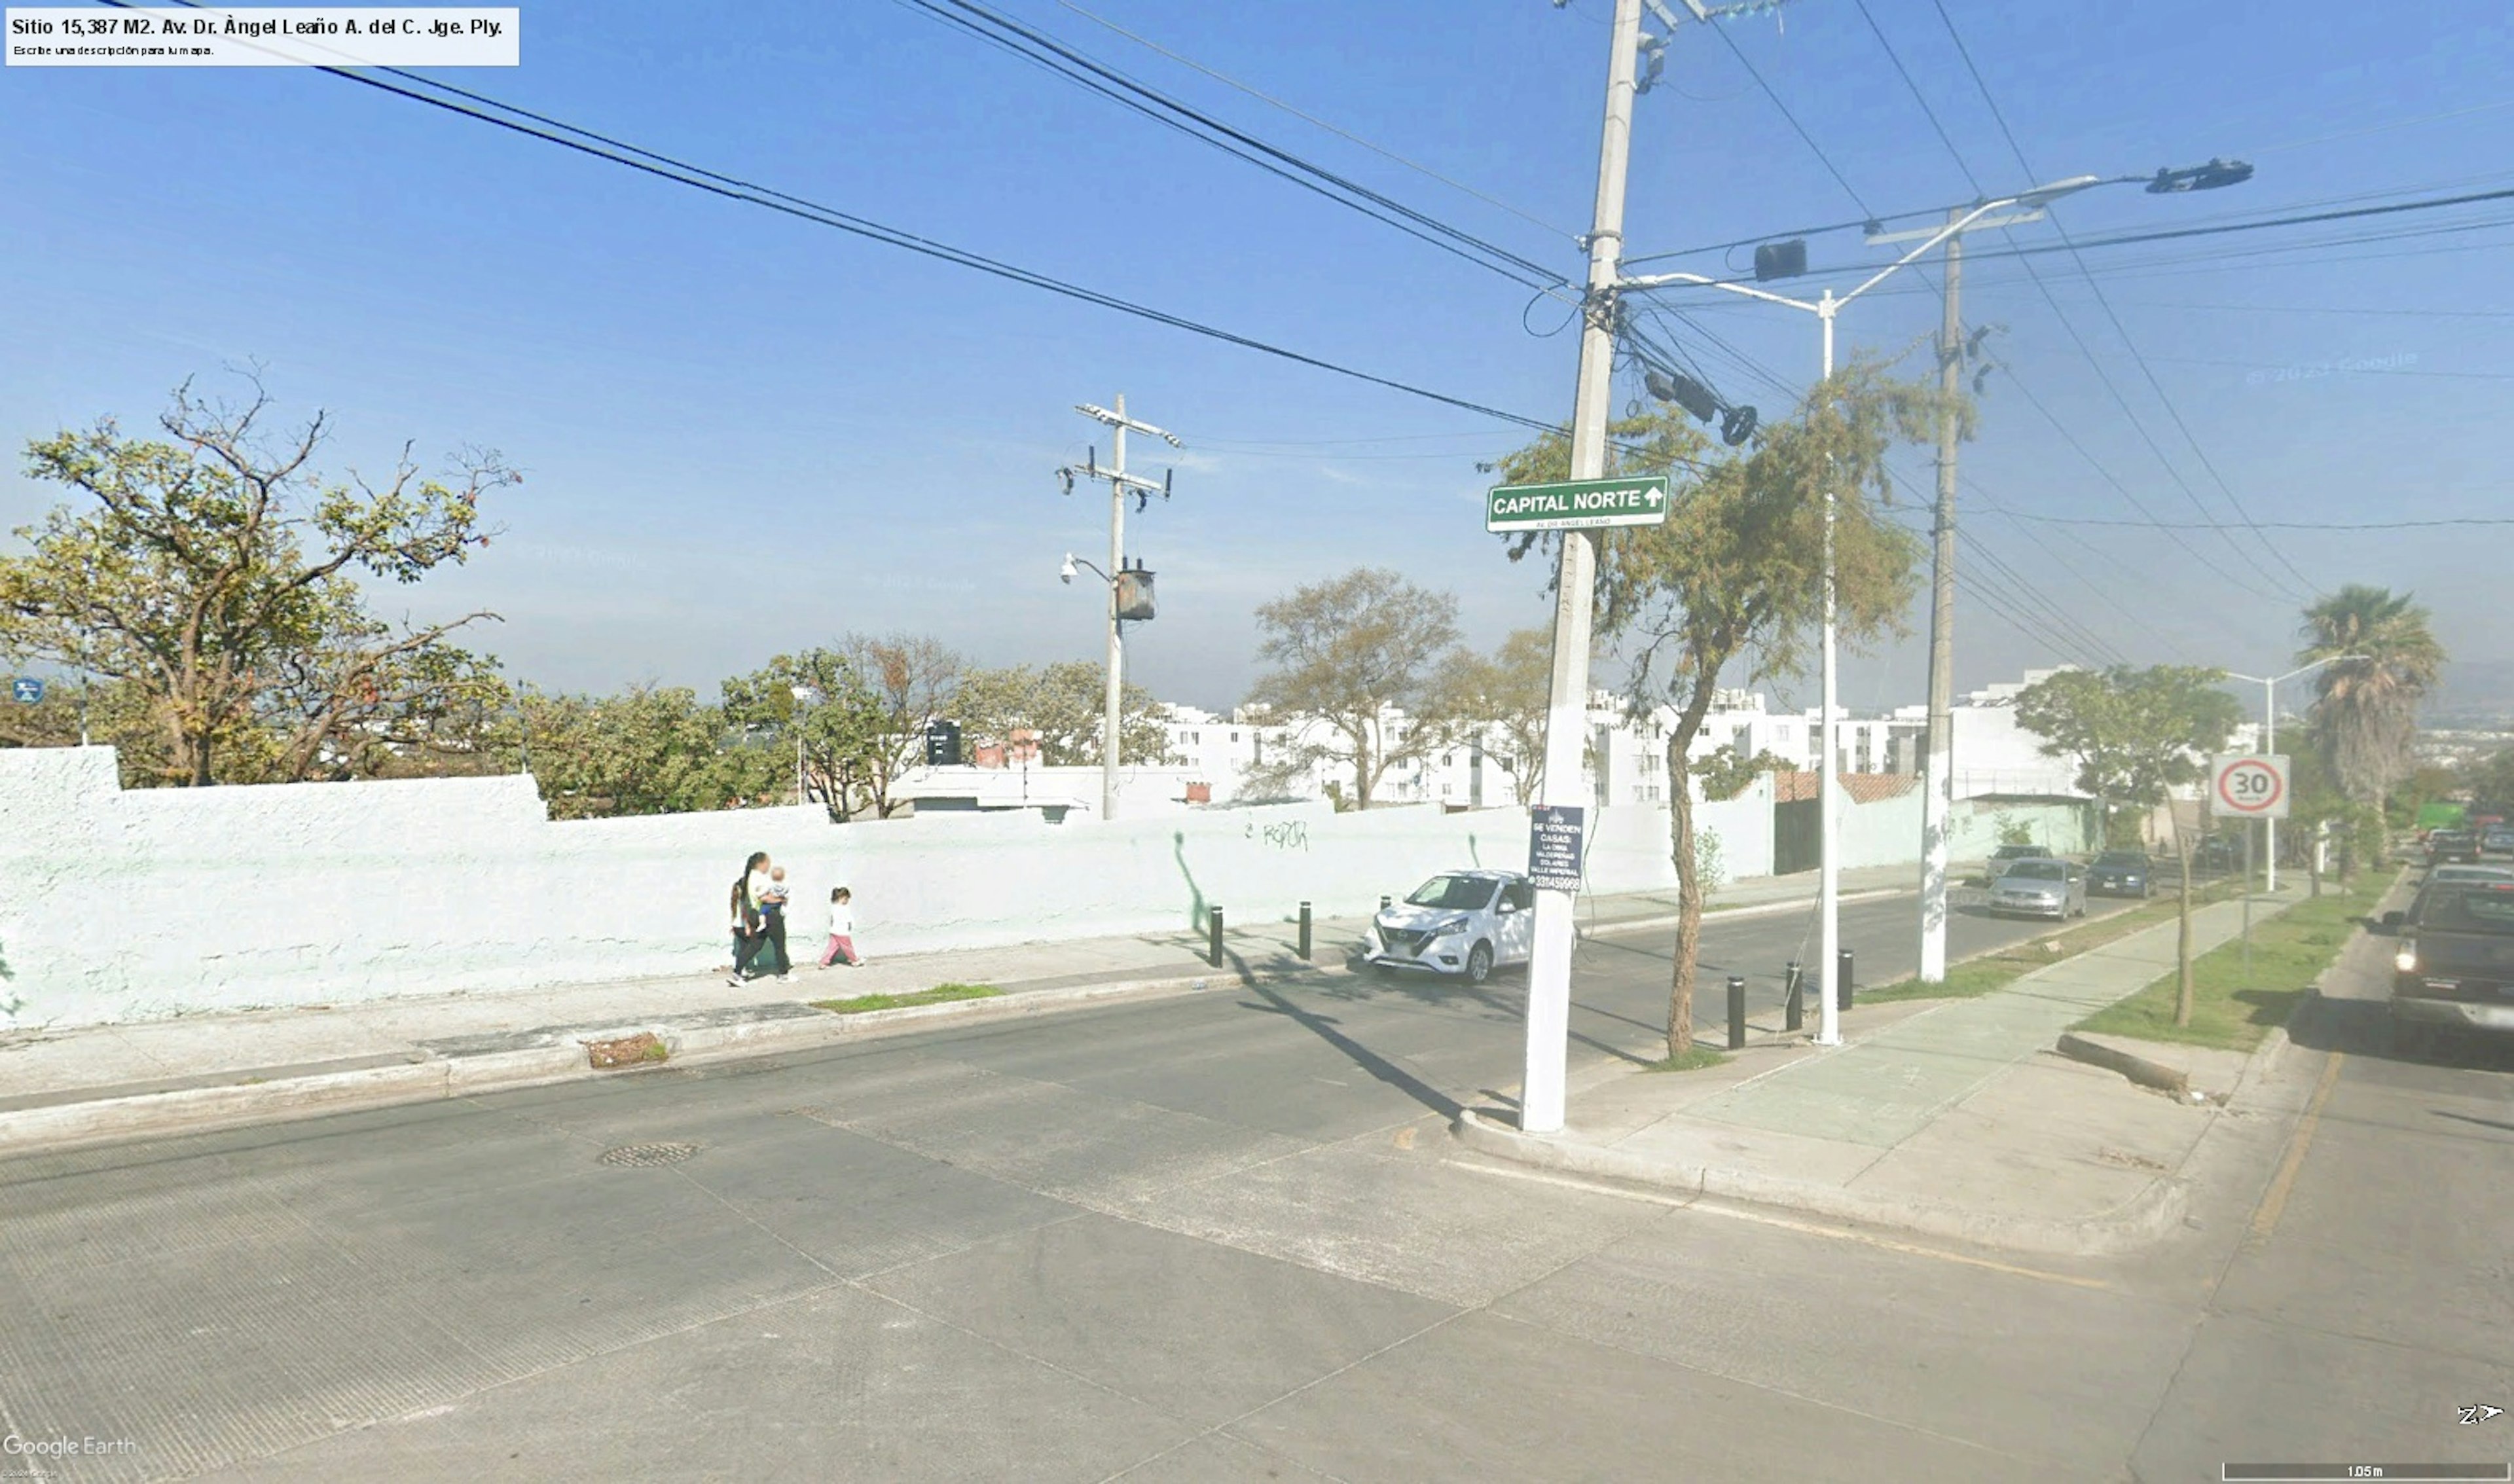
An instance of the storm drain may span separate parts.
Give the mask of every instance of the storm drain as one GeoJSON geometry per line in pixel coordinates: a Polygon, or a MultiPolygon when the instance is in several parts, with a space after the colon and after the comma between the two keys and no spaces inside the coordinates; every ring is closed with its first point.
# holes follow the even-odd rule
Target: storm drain
{"type": "Polygon", "coordinates": [[[668,1142],[628,1144],[606,1149],[599,1157],[601,1163],[617,1167],[650,1167],[671,1165],[685,1160],[698,1152],[698,1146],[692,1143],[668,1142]]]}

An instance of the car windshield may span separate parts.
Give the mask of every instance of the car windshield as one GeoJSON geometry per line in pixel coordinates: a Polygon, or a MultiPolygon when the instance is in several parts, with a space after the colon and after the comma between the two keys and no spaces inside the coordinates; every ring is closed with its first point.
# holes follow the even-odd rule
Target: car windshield
{"type": "Polygon", "coordinates": [[[2062,880],[2065,876],[2065,867],[2061,862],[2048,861],[2025,861],[2007,872],[2008,880],[2062,880]]]}
{"type": "Polygon", "coordinates": [[[2041,853],[2040,847],[2028,845],[2011,845],[2001,847],[1997,854],[1998,858],[2012,860],[2038,857],[2041,853]]]}
{"type": "Polygon", "coordinates": [[[1443,875],[1434,877],[1406,899],[1407,904],[1438,909],[1458,910],[1481,909],[1490,902],[1495,883],[1491,879],[1461,875],[1443,875]]]}
{"type": "Polygon", "coordinates": [[[2142,854],[2122,852],[2108,852],[2099,856],[2093,863],[2099,866],[2132,868],[2145,867],[2149,860],[2142,854]]]}
{"type": "Polygon", "coordinates": [[[2430,896],[2418,913],[2417,927],[2431,932],[2471,933],[2514,936],[2514,887],[2492,886],[2437,892],[2430,896]]]}
{"type": "Polygon", "coordinates": [[[2463,865],[2448,865],[2437,868],[2431,879],[2436,883],[2466,882],[2514,881],[2514,872],[2501,867],[2463,865]]]}
{"type": "Polygon", "coordinates": [[[2432,841],[2439,844],[2456,844],[2465,843],[2474,838],[2469,831],[2457,830],[2439,830],[2431,837],[2432,841]]]}

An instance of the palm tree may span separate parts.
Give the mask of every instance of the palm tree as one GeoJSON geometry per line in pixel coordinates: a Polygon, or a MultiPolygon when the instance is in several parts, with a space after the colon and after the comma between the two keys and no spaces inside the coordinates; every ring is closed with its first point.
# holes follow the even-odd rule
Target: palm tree
{"type": "Polygon", "coordinates": [[[2380,809],[2390,786],[2408,774],[2417,704],[2437,679],[2447,655],[2431,631],[2429,611],[2413,603],[2412,594],[2362,584],[2348,584],[2305,610],[2299,662],[2335,660],[2319,673],[2317,698],[2308,714],[2312,740],[2347,796],[2380,809]]]}

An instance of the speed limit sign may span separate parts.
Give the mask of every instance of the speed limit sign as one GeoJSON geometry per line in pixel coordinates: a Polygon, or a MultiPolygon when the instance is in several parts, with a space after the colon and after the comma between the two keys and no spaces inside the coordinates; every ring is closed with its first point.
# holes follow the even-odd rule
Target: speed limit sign
{"type": "Polygon", "coordinates": [[[2211,796],[2214,812],[2238,818],[2284,820],[2289,817],[2289,761],[2286,755],[2232,755],[2211,760],[2211,796]]]}

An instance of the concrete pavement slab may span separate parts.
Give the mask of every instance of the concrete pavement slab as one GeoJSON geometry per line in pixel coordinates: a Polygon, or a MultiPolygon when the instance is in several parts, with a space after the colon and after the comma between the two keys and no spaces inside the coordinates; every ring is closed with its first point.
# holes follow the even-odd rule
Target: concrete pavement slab
{"type": "Polygon", "coordinates": [[[2503,1460],[2508,1449],[2501,1439],[2484,1441],[2456,1422],[2457,1406],[2514,1394],[2514,1364],[2499,1347],[2491,1357],[2469,1356],[2219,1313],[2203,1322],[2175,1378],[2174,1391],[2137,1444],[2129,1463],[2141,1480],[2211,1476],[2226,1462],[2284,1460],[2427,1462],[2503,1460]]]}
{"type": "Polygon", "coordinates": [[[1426,1118],[1406,1153],[1392,1139],[1383,1149],[1350,1142],[1249,1167],[1225,1180],[1180,1185],[1136,1199],[1112,1212],[1125,1219],[1461,1306],[1484,1303],[1611,1240],[1649,1213],[1610,1194],[1501,1184],[1466,1190],[1439,1163],[1438,1124],[1426,1118]]]}
{"type": "Polygon", "coordinates": [[[994,1073],[954,1063],[935,1061],[890,1067],[880,1088],[833,1087],[802,1115],[1098,1210],[1171,1186],[1218,1176],[1307,1148],[1301,1142],[1125,1099],[1104,1097],[1062,1085],[994,1073]]]}
{"type": "MultiPolygon", "coordinates": [[[[1804,1392],[1764,1387],[1486,1313],[1473,1312],[1232,1424],[1231,1432],[1343,1479],[1443,1484],[1463,1476],[1618,1484],[1644,1479],[1746,1479],[1872,1480],[1878,1455],[1889,1452],[1906,1477],[1939,1480],[2011,1480],[2026,1464],[2017,1457],[1866,1415],[1804,1392]]],[[[2045,1469],[2034,1476],[2069,1478],[2068,1472],[2045,1469]]]]}
{"type": "Polygon", "coordinates": [[[867,1287],[1195,1424],[1216,1427],[1455,1314],[1451,1305],[1213,1243],[1099,1216],[1082,1216],[878,1275],[867,1287]]]}
{"type": "Polygon", "coordinates": [[[994,1484],[1006,1478],[1088,1484],[1193,1438],[1198,1430],[1104,1387],[859,1289],[832,1288],[771,1303],[587,1359],[577,1366],[458,1395],[377,1425],[342,1431],[215,1478],[274,1480],[522,1478],[576,1484],[653,1478],[741,1481],[897,1480],[912,1484],[994,1484]],[[551,1426],[552,1418],[599,1420],[589,1426],[551,1426]]]}
{"type": "Polygon", "coordinates": [[[2188,1341],[2193,1322],[2180,1305],[2073,1281],[2088,1264],[2054,1263],[2050,1272],[1922,1255],[1911,1247],[1880,1248],[1808,1225],[1715,1217],[1696,1208],[1642,1224],[1616,1242],[1494,1304],[1496,1314],[1783,1393],[1814,1397],[1856,1414],[1885,1418],[2027,1459],[2015,1477],[2042,1477],[2037,1464],[2100,1475],[2100,1461],[2146,1424],[2188,1341]]]}

